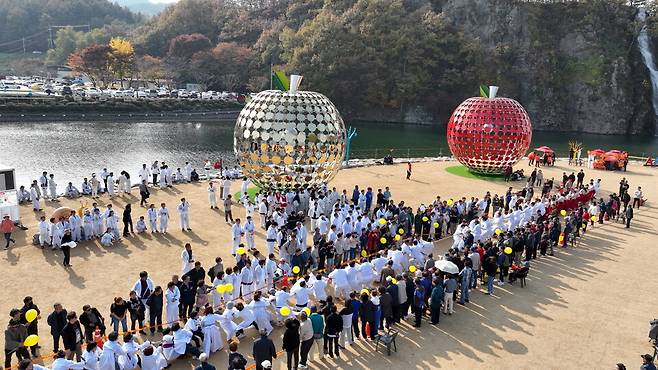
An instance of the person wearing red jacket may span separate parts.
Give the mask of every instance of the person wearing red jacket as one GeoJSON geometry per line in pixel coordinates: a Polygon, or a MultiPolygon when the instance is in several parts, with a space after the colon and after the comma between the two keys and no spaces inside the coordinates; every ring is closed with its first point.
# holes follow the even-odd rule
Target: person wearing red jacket
{"type": "Polygon", "coordinates": [[[14,245],[16,240],[12,239],[11,235],[14,229],[14,225],[13,221],[10,220],[10,216],[9,215],[5,215],[0,223],[0,230],[4,235],[5,241],[6,239],[6,244],[5,249],[8,249],[11,241],[14,245]]]}

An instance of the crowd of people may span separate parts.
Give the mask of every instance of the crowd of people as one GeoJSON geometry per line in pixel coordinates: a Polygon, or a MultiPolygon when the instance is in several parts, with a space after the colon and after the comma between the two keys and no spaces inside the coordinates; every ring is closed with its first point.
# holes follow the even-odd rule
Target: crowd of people
{"type": "MultiPolygon", "coordinates": [[[[231,224],[232,258],[228,261],[218,257],[207,271],[188,242],[181,252],[181,270],[168,281],[157,285],[144,270],[128,292],[128,299],[116,296],[107,310],[84,304],[79,314],[55,302],[47,320],[53,340],[53,370],[75,369],[104,370],[162,369],[180,357],[191,356],[201,360],[200,369],[210,369],[209,355],[229,345],[229,369],[245,369],[248,361],[238,350],[238,339],[253,327],[261,335],[251,350],[257,369],[269,369],[279,353],[270,336],[275,325],[286,328],[280,346],[286,354],[288,369],[307,367],[315,343],[318,357],[340,357],[341,349],[357,340],[375,340],[409,318],[419,328],[425,316],[433,326],[439,323],[441,315],[455,315],[454,303],[469,304],[472,290],[480,286],[492,296],[496,285],[512,284],[528,275],[533,259],[554,255],[556,247],[572,247],[589,225],[616,217],[627,205],[628,183],[623,179],[618,196],[613,193],[608,201],[598,197],[600,180],[583,183],[584,175],[565,176],[559,184],[554,179],[537,181],[538,171],[516,192],[511,186],[504,195],[486,193],[482,198],[444,199],[440,196],[415,208],[394,198],[391,190],[354,187],[350,192],[326,186],[280,190],[263,190],[249,197],[247,179],[242,180],[239,202],[245,207],[245,221],[234,217],[230,177],[207,183],[209,207],[217,208],[217,189],[224,206],[226,223],[231,224]],[[435,257],[433,241],[451,235],[454,243],[444,255],[435,257]],[[265,243],[255,243],[256,228],[265,230],[265,243]],[[564,207],[571,200],[588,199],[592,201],[564,207]],[[161,333],[161,340],[145,340],[149,334],[161,333]],[[534,193],[536,186],[542,187],[541,196],[534,193]]],[[[38,243],[43,247],[68,248],[69,243],[97,238],[107,247],[121,237],[116,214],[110,203],[103,210],[95,203],[81,215],[76,210],[39,224],[38,243]]],[[[37,334],[41,312],[30,297],[25,297],[23,309],[13,309],[5,336],[5,367],[10,367],[12,355],[18,358],[20,370],[38,367],[29,359],[37,355],[38,345],[24,346],[27,336],[37,334]],[[30,321],[26,312],[36,310],[40,316],[30,321]]],[[[157,208],[151,203],[135,225],[137,232],[166,233],[171,216],[164,202],[157,208]]],[[[145,165],[139,173],[141,200],[148,200],[149,186],[170,186],[167,172],[156,174],[145,165]]],[[[181,231],[190,231],[190,204],[183,197],[177,207],[181,231]]],[[[114,179],[111,174],[92,184],[92,197],[100,196],[99,187],[113,197],[114,179]]],[[[123,210],[124,236],[133,232],[130,204],[123,210]]],[[[118,189],[130,191],[130,175],[123,170],[118,189]]],[[[185,165],[181,181],[193,181],[190,163],[185,165]]],[[[46,193],[42,182],[34,182],[31,192],[46,193]]],[[[51,201],[57,198],[57,192],[51,192],[51,201]]],[[[70,264],[65,252],[65,266],[70,264]]]]}

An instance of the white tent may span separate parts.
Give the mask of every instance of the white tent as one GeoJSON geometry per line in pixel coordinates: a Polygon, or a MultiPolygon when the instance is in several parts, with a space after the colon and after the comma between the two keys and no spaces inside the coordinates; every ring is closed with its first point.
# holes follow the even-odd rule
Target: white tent
{"type": "Polygon", "coordinates": [[[0,218],[9,215],[13,222],[19,222],[20,214],[15,183],[15,168],[0,164],[0,218]]]}

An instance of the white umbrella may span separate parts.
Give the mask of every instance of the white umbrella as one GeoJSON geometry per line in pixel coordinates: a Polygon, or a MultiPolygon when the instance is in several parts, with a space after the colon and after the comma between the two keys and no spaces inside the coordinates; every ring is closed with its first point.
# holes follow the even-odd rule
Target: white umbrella
{"type": "Polygon", "coordinates": [[[435,262],[435,267],[441,271],[451,274],[455,274],[459,273],[459,269],[457,265],[456,265],[452,262],[445,260],[439,260],[435,262]]]}

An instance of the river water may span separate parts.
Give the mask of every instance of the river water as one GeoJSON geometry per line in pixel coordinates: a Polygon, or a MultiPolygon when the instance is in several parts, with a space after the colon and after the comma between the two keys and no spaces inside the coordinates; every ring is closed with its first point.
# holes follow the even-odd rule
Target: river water
{"type": "MultiPolygon", "coordinates": [[[[55,174],[57,182],[62,188],[69,180],[79,187],[82,178],[105,167],[116,174],[125,169],[135,177],[142,163],[151,163],[155,160],[165,161],[176,167],[190,161],[198,170],[206,158],[215,161],[221,157],[227,163],[233,164],[233,121],[201,122],[175,122],[14,122],[0,123],[0,165],[15,167],[18,185],[28,184],[44,170],[55,174]]],[[[392,148],[394,157],[415,157],[444,155],[449,153],[444,128],[422,126],[360,123],[352,126],[357,128],[358,136],[352,141],[352,158],[380,158],[392,148]]],[[[641,156],[658,154],[658,137],[646,136],[610,136],[586,134],[533,132],[532,147],[547,145],[555,149],[560,156],[565,156],[568,151],[568,140],[581,141],[586,149],[619,149],[641,156]]]]}

